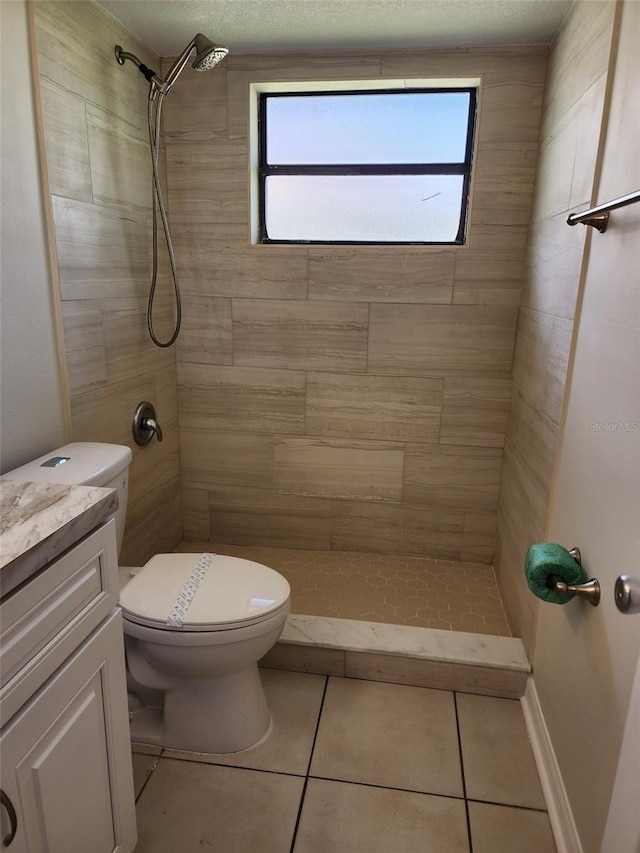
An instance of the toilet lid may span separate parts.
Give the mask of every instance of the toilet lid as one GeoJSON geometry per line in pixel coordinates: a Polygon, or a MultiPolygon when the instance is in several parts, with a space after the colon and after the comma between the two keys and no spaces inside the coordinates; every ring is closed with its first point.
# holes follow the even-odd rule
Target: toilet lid
{"type": "Polygon", "coordinates": [[[180,554],[157,554],[121,589],[120,602],[124,617],[132,621],[167,630],[216,630],[250,624],[261,621],[288,603],[290,590],[287,580],[277,572],[261,564],[240,558],[211,554],[180,554]]]}

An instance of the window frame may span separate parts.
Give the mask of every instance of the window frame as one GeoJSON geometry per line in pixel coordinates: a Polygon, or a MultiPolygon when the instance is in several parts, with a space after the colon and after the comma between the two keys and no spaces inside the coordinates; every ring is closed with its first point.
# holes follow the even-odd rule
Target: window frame
{"type": "Polygon", "coordinates": [[[257,243],[281,245],[393,245],[446,246],[464,245],[469,214],[472,165],[477,121],[478,85],[401,87],[399,88],[327,89],[304,91],[297,90],[259,91],[257,109],[257,194],[258,220],[257,243]],[[442,93],[464,93],[469,95],[469,104],[466,145],[464,161],[456,163],[322,164],[269,165],[266,160],[267,148],[267,104],[269,99],[284,97],[306,97],[356,95],[365,97],[371,95],[444,94],[442,93]],[[273,175],[346,175],[417,175],[463,175],[462,198],[459,225],[455,239],[451,241],[349,240],[276,239],[268,237],[266,225],[266,178],[273,175]]]}

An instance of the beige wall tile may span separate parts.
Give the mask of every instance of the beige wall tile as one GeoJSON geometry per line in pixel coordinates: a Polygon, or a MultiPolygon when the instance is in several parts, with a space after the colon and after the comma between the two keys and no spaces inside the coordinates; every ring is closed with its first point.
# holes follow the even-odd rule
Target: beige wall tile
{"type": "Polygon", "coordinates": [[[94,203],[115,206],[126,206],[141,210],[149,210],[152,204],[151,183],[152,177],[151,158],[149,145],[127,122],[91,105],[87,105],[87,128],[93,198],[94,203]]]}
{"type": "Polygon", "coordinates": [[[578,143],[575,153],[569,201],[570,208],[580,205],[588,205],[595,201],[594,194],[594,175],[596,170],[600,139],[598,134],[594,132],[602,120],[603,112],[606,96],[607,74],[603,73],[585,93],[578,102],[578,114],[576,119],[578,143]]]}
{"type": "MultiPolygon", "coordinates": [[[[226,102],[227,78],[226,61],[215,68],[215,72],[206,74],[195,71],[188,62],[180,77],[180,85],[172,88],[171,97],[166,99],[163,106],[163,138],[168,145],[174,142],[208,141],[226,130],[227,120],[227,106],[226,102]]],[[[162,74],[164,79],[173,62],[173,58],[169,59],[162,60],[162,74]]]]}
{"type": "Polygon", "coordinates": [[[172,553],[182,535],[182,525],[180,492],[176,491],[163,495],[161,504],[154,504],[150,512],[140,518],[139,522],[125,529],[125,535],[120,560],[123,565],[142,566],[154,555],[158,553],[172,553]]]}
{"type": "Polygon", "coordinates": [[[221,486],[238,486],[270,490],[273,482],[273,437],[246,433],[213,432],[182,426],[180,432],[180,459],[182,484],[192,488],[217,488],[221,486]]]}
{"type": "Polygon", "coordinates": [[[402,504],[342,501],[336,503],[333,522],[332,545],[335,550],[375,551],[384,553],[412,554],[456,560],[460,558],[464,517],[463,512],[402,504]]]}
{"type": "Polygon", "coordinates": [[[196,223],[214,225],[221,223],[248,224],[247,156],[245,147],[237,141],[216,138],[207,142],[173,142],[167,146],[166,154],[168,174],[169,198],[168,210],[171,223],[182,225],[196,223]]]}
{"type": "Polygon", "coordinates": [[[331,548],[331,533],[333,505],[331,501],[317,498],[271,494],[255,490],[218,487],[209,490],[210,541],[217,543],[327,550],[331,548]]]}
{"type": "Polygon", "coordinates": [[[87,391],[102,387],[107,384],[107,372],[105,338],[101,300],[70,300],[62,303],[67,365],[71,397],[75,397],[87,391]]]}
{"type": "Polygon", "coordinates": [[[182,526],[178,477],[177,419],[175,403],[162,387],[168,384],[175,384],[175,372],[170,368],[151,374],[141,374],[134,378],[112,383],[105,387],[82,394],[72,400],[73,438],[77,441],[98,441],[130,446],[134,455],[131,467],[125,538],[121,560],[123,565],[141,565],[159,550],[172,550],[182,537],[182,526]],[[155,441],[143,448],[137,447],[131,435],[131,422],[135,408],[141,400],[155,401],[159,421],[165,433],[165,439],[161,444],[155,441]]]}
{"type": "Polygon", "coordinates": [[[178,489],[179,447],[177,421],[164,419],[159,410],[158,419],[162,426],[164,435],[162,443],[155,440],[144,447],[136,447],[132,464],[127,513],[128,542],[137,543],[138,536],[134,531],[141,531],[147,523],[154,528],[161,541],[171,544],[171,551],[182,537],[182,521],[178,489]],[[162,532],[163,518],[172,535],[162,532]]]}
{"type": "Polygon", "coordinates": [[[438,442],[443,381],[438,379],[378,376],[363,376],[329,373],[309,373],[307,387],[306,432],[313,435],[381,440],[438,442]]]}
{"type": "Polygon", "coordinates": [[[285,439],[275,445],[275,459],[274,485],[276,492],[283,494],[380,501],[399,500],[402,486],[403,448],[388,442],[353,442],[333,440],[306,439],[285,439]]]}
{"type": "MultiPolygon", "coordinates": [[[[148,65],[158,67],[156,57],[101,8],[90,2],[35,3],[37,46],[44,106],[47,116],[46,144],[48,161],[53,165],[51,191],[65,325],[65,344],[70,372],[73,439],[124,444],[133,449],[123,562],[139,566],[158,550],[171,550],[182,537],[178,459],[175,351],[154,348],[146,334],[146,301],[150,278],[149,245],[150,171],[146,124],[148,88],[131,65],[121,68],[114,60],[113,47],[117,42],[136,54],[148,65]],[[166,438],[143,449],[132,443],[131,421],[136,405],[144,399],[154,402],[166,438]]],[[[171,303],[163,291],[168,282],[165,264],[161,262],[157,308],[154,314],[160,334],[171,324],[171,303]]]]}
{"type": "Polygon", "coordinates": [[[181,493],[183,524],[183,536],[186,541],[204,543],[209,541],[209,520],[208,493],[206,489],[187,488],[183,486],[181,493]]]}
{"type": "Polygon", "coordinates": [[[477,664],[471,665],[392,655],[346,651],[345,674],[348,678],[356,678],[444,690],[453,690],[468,693],[517,699],[524,695],[528,674],[512,670],[481,666],[477,664]]]}
{"type": "Polygon", "coordinates": [[[599,141],[616,3],[576,3],[564,22],[550,54],[530,236],[525,269],[526,278],[518,326],[513,369],[514,383],[501,486],[495,564],[504,603],[513,632],[531,648],[538,604],[524,582],[522,568],[527,546],[543,539],[562,403],[564,398],[568,356],[587,230],[567,227],[565,221],[569,210],[592,199],[595,175],[595,155],[599,141]]]}
{"type": "Polygon", "coordinates": [[[467,249],[457,251],[456,260],[461,260],[466,252],[472,252],[481,256],[489,250],[491,258],[500,257],[505,260],[524,260],[527,248],[528,226],[518,225],[498,225],[472,221],[469,227],[467,237],[467,249]]]}
{"type": "Polygon", "coordinates": [[[86,299],[93,298],[143,296],[148,288],[148,253],[146,219],[132,213],[93,205],[53,196],[52,200],[62,299],[86,299]]]}
{"type": "Polygon", "coordinates": [[[93,201],[89,158],[85,101],[46,79],[42,78],[40,83],[50,191],[53,194],[89,203],[93,201]]]}
{"type": "Polygon", "coordinates": [[[511,389],[511,381],[507,379],[490,379],[471,377],[446,377],[444,384],[442,417],[440,440],[441,444],[492,447],[503,447],[508,418],[511,389]]]}
{"type": "Polygon", "coordinates": [[[486,512],[482,513],[466,512],[464,518],[463,539],[461,553],[462,560],[474,561],[492,564],[494,555],[497,529],[497,517],[495,512],[486,512]]]}
{"type": "Polygon", "coordinates": [[[324,249],[310,248],[309,267],[309,298],[314,299],[326,299],[352,301],[419,303],[451,303],[454,259],[454,249],[424,251],[420,253],[394,250],[378,251],[359,247],[324,249]]]}
{"type": "Polygon", "coordinates": [[[434,376],[451,375],[484,376],[507,378],[510,374],[517,308],[499,306],[412,306],[371,304],[368,368],[370,372],[434,376]]]}
{"type": "Polygon", "coordinates": [[[176,346],[178,363],[189,362],[211,364],[231,364],[233,360],[232,351],[232,336],[231,301],[227,299],[205,296],[197,296],[187,293],[182,295],[182,330],[176,346]]]}
{"type": "Polygon", "coordinates": [[[562,405],[573,322],[570,320],[536,312],[523,308],[520,312],[517,341],[514,354],[513,385],[521,397],[555,423],[559,424],[562,405]]]}
{"type": "Polygon", "coordinates": [[[512,259],[486,251],[460,254],[456,256],[456,264],[453,297],[453,304],[465,304],[518,306],[520,302],[523,266],[522,259],[512,259]]]}
{"type": "Polygon", "coordinates": [[[513,392],[510,415],[510,425],[505,444],[505,453],[510,455],[517,471],[517,476],[523,480],[523,486],[528,494],[536,518],[543,522],[546,514],[558,434],[558,425],[546,414],[529,403],[518,393],[513,392]]]}
{"type": "MultiPolygon", "coordinates": [[[[146,320],[147,300],[138,298],[102,299],[104,332],[106,351],[107,371],[110,382],[118,382],[129,377],[135,377],[143,373],[151,373],[175,364],[175,352],[170,349],[162,349],[155,346],[149,338],[146,320]]],[[[168,340],[171,335],[174,321],[172,304],[165,299],[157,298],[154,303],[154,327],[156,335],[162,340],[168,340]]]]}
{"type": "Polygon", "coordinates": [[[136,54],[146,65],[158,67],[158,57],[141,42],[135,39],[130,31],[94,3],[59,0],[55,2],[36,2],[35,7],[39,68],[41,76],[90,103],[123,119],[139,131],[142,139],[146,134],[146,110],[149,87],[130,63],[121,67],[115,62],[114,45],[121,44],[127,50],[136,54]]]}
{"type": "Polygon", "coordinates": [[[406,444],[403,488],[403,499],[410,503],[461,510],[496,510],[502,458],[502,450],[495,448],[406,444]]]}
{"type": "Polygon", "coordinates": [[[343,650],[301,645],[296,645],[279,642],[260,660],[260,666],[270,668],[313,673],[343,677],[345,673],[345,654],[343,650]]]}
{"type": "Polygon", "coordinates": [[[244,228],[241,237],[225,239],[217,226],[198,223],[172,226],[183,292],[204,295],[255,298],[290,299],[305,299],[307,294],[307,282],[308,252],[307,247],[247,246],[247,234],[244,228]]]}
{"type": "Polygon", "coordinates": [[[71,399],[74,441],[101,441],[130,446],[132,450],[136,447],[131,434],[131,423],[136,406],[141,400],[154,400],[156,392],[156,383],[153,375],[142,374],[137,377],[110,384],[105,387],[88,391],[71,399]]]}
{"type": "Polygon", "coordinates": [[[552,112],[559,116],[565,113],[597,79],[607,69],[611,46],[611,40],[616,4],[605,0],[577,5],[565,19],[559,32],[553,49],[550,54],[544,110],[547,115],[552,112]]]}
{"type": "Polygon", "coordinates": [[[340,303],[263,300],[233,300],[233,352],[235,365],[361,372],[365,370],[368,317],[368,306],[360,303],[340,303]]]}
{"type": "Polygon", "coordinates": [[[539,219],[530,225],[529,240],[525,269],[525,285],[522,298],[522,306],[538,312],[570,319],[574,316],[587,228],[566,227],[567,212],[555,216],[539,219]]]}
{"type": "Polygon", "coordinates": [[[281,433],[304,433],[305,392],[306,378],[304,372],[217,366],[180,362],[178,377],[180,392],[180,415],[183,422],[196,429],[281,433]]]}
{"type": "Polygon", "coordinates": [[[537,81],[544,72],[548,51],[546,47],[535,46],[524,48],[468,47],[452,50],[431,50],[427,52],[384,54],[381,61],[381,74],[388,77],[435,76],[477,76],[491,74],[495,84],[503,75],[506,79],[529,80],[537,81]]]}

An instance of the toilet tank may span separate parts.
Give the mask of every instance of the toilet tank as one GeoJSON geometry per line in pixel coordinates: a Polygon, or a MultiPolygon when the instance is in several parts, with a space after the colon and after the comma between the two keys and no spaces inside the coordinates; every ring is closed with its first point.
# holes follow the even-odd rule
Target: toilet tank
{"type": "Polygon", "coordinates": [[[132,453],[129,447],[115,444],[84,442],[76,442],[63,446],[3,475],[6,479],[68,485],[78,485],[97,486],[117,489],[119,505],[115,515],[118,546],[118,553],[120,553],[124,531],[127,503],[129,475],[129,467],[132,457],[132,453]]]}

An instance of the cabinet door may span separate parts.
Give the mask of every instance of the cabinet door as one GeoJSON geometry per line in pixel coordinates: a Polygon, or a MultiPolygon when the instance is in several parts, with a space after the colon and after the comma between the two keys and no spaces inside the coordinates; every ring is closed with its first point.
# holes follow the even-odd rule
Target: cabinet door
{"type": "Polygon", "coordinates": [[[17,832],[9,850],[45,853],[129,853],[135,845],[135,820],[122,645],[121,613],[116,610],[56,673],[1,733],[2,786],[17,811],[17,832]]]}

